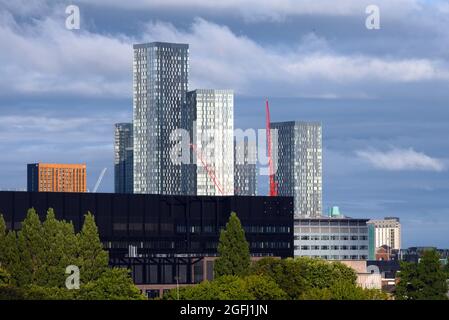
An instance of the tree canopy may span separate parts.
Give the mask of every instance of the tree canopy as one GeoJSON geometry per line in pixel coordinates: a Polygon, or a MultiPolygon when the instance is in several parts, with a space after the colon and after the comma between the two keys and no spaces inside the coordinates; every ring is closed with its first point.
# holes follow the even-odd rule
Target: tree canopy
{"type": "Polygon", "coordinates": [[[68,299],[139,299],[143,297],[133,283],[127,270],[123,269],[116,270],[108,267],[108,253],[103,248],[95,221],[94,216],[88,212],[85,216],[83,225],[80,233],[75,233],[74,227],[71,222],[56,219],[54,211],[49,209],[44,221],[40,220],[39,216],[34,209],[30,209],[22,223],[20,231],[7,230],[3,216],[0,213],[0,299],[31,299],[35,300],[68,299]],[[66,268],[71,265],[79,267],[80,273],[80,290],[68,290],[65,285],[67,277],[66,268]]]}
{"type": "Polygon", "coordinates": [[[448,300],[447,293],[448,289],[447,282],[447,275],[442,266],[440,260],[440,254],[435,250],[426,250],[418,263],[401,262],[400,281],[396,288],[395,297],[400,300],[448,300]]]}
{"type": "Polygon", "coordinates": [[[226,275],[233,275],[242,276],[247,274],[250,266],[250,256],[249,245],[245,237],[245,232],[236,213],[232,212],[225,229],[222,230],[220,235],[218,247],[218,254],[219,258],[215,261],[214,270],[215,276],[218,277],[226,275]]]}

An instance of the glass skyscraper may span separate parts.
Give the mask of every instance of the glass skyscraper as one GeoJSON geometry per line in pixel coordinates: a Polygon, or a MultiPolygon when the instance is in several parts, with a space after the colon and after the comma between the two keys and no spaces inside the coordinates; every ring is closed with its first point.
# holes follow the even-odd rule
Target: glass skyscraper
{"type": "Polygon", "coordinates": [[[188,93],[186,105],[182,112],[182,120],[183,126],[189,133],[192,146],[190,154],[190,163],[182,165],[183,194],[194,195],[234,195],[234,147],[233,143],[234,123],[234,95],[232,90],[198,89],[188,93]]]}
{"type": "Polygon", "coordinates": [[[251,141],[247,138],[234,141],[234,187],[236,195],[251,196],[257,196],[257,150],[256,141],[251,141]]]}
{"type": "Polygon", "coordinates": [[[133,80],[134,162],[134,193],[166,194],[181,194],[181,165],[172,161],[170,154],[176,142],[171,139],[175,130],[180,128],[181,112],[188,86],[189,48],[187,44],[155,42],[151,43],[134,45],[133,80]]]}
{"type": "Polygon", "coordinates": [[[283,122],[271,123],[271,128],[277,130],[278,141],[277,152],[272,151],[275,156],[273,160],[275,164],[275,182],[280,196],[294,196],[294,208],[295,218],[302,218],[306,217],[311,218],[322,216],[322,128],[320,123],[310,122],[292,121],[290,122],[283,122]]]}
{"type": "Polygon", "coordinates": [[[114,177],[115,193],[133,193],[133,125],[130,123],[119,123],[115,125],[115,143],[114,147],[115,151],[114,172],[114,177]]]}

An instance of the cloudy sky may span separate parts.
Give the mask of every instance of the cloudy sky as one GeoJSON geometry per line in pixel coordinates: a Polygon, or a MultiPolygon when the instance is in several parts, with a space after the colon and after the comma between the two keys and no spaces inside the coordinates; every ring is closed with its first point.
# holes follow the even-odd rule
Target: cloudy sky
{"type": "MultiPolygon", "coordinates": [[[[229,88],[235,90],[235,126],[241,128],[264,128],[264,97],[270,97],[273,121],[296,120],[315,120],[323,123],[324,163],[324,206],[338,205],[345,214],[355,217],[399,216],[403,222],[403,246],[424,245],[449,247],[449,1],[445,0],[272,0],[223,1],[189,0],[79,0],[70,1],[0,0],[0,189],[23,189],[26,185],[26,162],[85,162],[88,166],[88,184],[92,188],[103,167],[109,168],[100,191],[113,192],[113,123],[132,121],[132,44],[153,41],[183,42],[190,44],[190,88],[229,88]],[[369,30],[365,28],[366,6],[374,3],[380,7],[380,30],[369,30]],[[66,30],[67,4],[76,4],[80,7],[81,21],[79,30],[66,30]]],[[[267,194],[267,183],[260,183],[259,194],[267,194]]]]}

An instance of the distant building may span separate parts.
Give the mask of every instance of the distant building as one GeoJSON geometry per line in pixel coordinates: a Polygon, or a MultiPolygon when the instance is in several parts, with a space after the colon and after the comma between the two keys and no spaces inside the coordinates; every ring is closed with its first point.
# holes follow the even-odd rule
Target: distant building
{"type": "Polygon", "coordinates": [[[234,185],[235,195],[257,196],[257,163],[256,165],[257,157],[257,147],[255,141],[250,141],[246,138],[238,141],[234,141],[234,185]]]}
{"type": "Polygon", "coordinates": [[[233,139],[234,128],[233,124],[234,120],[234,95],[232,90],[198,89],[187,93],[186,104],[181,111],[181,119],[182,127],[188,131],[192,145],[190,152],[190,159],[181,165],[182,195],[234,195],[234,150],[233,139]]]}
{"type": "Polygon", "coordinates": [[[327,217],[323,216],[319,218],[303,218],[295,220],[294,231],[294,256],[299,257],[304,256],[324,259],[329,260],[368,260],[369,247],[368,228],[367,223],[368,219],[356,219],[344,216],[339,214],[327,217]]]}
{"type": "Polygon", "coordinates": [[[396,217],[387,217],[381,220],[371,220],[367,223],[373,225],[374,231],[375,247],[378,248],[385,246],[393,250],[397,250],[401,249],[401,228],[400,219],[396,217]]]}
{"type": "Polygon", "coordinates": [[[27,165],[27,191],[32,192],[87,192],[86,179],[86,164],[57,164],[35,163],[27,165]]]}
{"type": "Polygon", "coordinates": [[[133,127],[132,123],[119,123],[115,125],[115,141],[114,146],[115,150],[114,173],[114,177],[115,193],[133,193],[133,127]]]}
{"type": "Polygon", "coordinates": [[[179,195],[181,191],[181,166],[173,162],[171,156],[172,149],[176,142],[172,140],[175,130],[181,128],[181,112],[188,86],[189,46],[185,44],[154,42],[134,45],[133,74],[133,94],[134,166],[134,192],[142,194],[168,194],[179,195]]]}
{"type": "Polygon", "coordinates": [[[286,122],[271,123],[271,129],[277,129],[278,144],[277,157],[274,151],[275,174],[274,176],[278,191],[279,196],[294,196],[295,218],[307,218],[320,217],[322,214],[322,128],[320,123],[294,121],[286,122]]]}
{"type": "Polygon", "coordinates": [[[440,256],[440,262],[443,264],[449,263],[449,249],[439,249],[435,247],[410,247],[406,249],[392,250],[392,259],[397,260],[409,262],[413,262],[418,263],[421,258],[424,252],[429,250],[433,250],[437,251],[440,256]]]}

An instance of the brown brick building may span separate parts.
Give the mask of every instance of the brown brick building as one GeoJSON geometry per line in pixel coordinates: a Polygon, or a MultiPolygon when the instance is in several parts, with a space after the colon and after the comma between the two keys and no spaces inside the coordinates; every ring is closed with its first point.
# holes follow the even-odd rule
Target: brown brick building
{"type": "Polygon", "coordinates": [[[86,164],[56,164],[36,163],[34,164],[28,164],[28,179],[27,186],[29,192],[87,192],[86,181],[86,164]]]}

